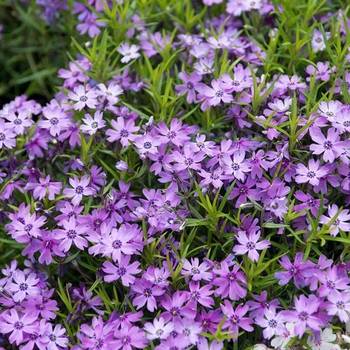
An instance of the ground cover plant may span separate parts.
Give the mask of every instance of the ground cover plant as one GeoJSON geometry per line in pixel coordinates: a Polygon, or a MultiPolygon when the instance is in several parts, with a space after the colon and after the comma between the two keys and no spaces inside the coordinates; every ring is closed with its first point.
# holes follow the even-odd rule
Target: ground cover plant
{"type": "Polygon", "coordinates": [[[0,349],[81,350],[154,349],[158,350],[283,349],[340,350],[350,348],[350,195],[350,13],[347,1],[323,0],[0,0],[0,96],[2,103],[0,111],[0,349]]]}

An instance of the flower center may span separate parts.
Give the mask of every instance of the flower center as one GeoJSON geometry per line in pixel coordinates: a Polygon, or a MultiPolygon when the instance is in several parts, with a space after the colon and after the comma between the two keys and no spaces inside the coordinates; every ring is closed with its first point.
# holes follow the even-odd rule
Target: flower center
{"type": "Polygon", "coordinates": [[[324,141],[324,147],[327,151],[328,150],[332,149],[332,143],[330,141],[326,141],[325,143],[324,141]]]}
{"type": "Polygon", "coordinates": [[[308,319],[309,315],[304,311],[299,314],[299,319],[302,321],[306,321],[308,319]]]}
{"type": "Polygon", "coordinates": [[[126,129],[122,129],[120,132],[121,137],[126,138],[124,137],[128,137],[129,133],[126,129]]]}
{"type": "Polygon", "coordinates": [[[59,123],[59,119],[56,117],[50,119],[50,123],[53,125],[57,125],[59,123]]]}
{"type": "Polygon", "coordinates": [[[122,245],[122,242],[120,240],[117,240],[113,241],[112,245],[114,249],[120,249],[122,245]]]}
{"type": "Polygon", "coordinates": [[[15,321],[14,328],[17,330],[19,330],[23,328],[23,323],[19,321],[17,321],[16,323],[15,321]]]}
{"type": "Polygon", "coordinates": [[[152,146],[151,142],[145,142],[144,145],[145,150],[146,149],[150,149],[152,146]]]}
{"type": "Polygon", "coordinates": [[[78,185],[75,190],[77,194],[82,194],[84,190],[82,186],[78,185]]]}
{"type": "Polygon", "coordinates": [[[68,238],[73,239],[75,238],[77,234],[75,230],[71,229],[72,230],[68,230],[67,234],[68,238]]]}
{"type": "Polygon", "coordinates": [[[27,283],[21,283],[19,286],[20,291],[25,291],[29,288],[28,287],[27,283]]]}

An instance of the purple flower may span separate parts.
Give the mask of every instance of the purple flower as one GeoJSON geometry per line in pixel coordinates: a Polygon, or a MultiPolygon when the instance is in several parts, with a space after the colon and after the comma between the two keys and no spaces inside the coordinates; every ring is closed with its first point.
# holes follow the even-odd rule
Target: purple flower
{"type": "Polygon", "coordinates": [[[199,282],[193,282],[191,281],[189,285],[190,295],[190,301],[191,305],[194,304],[197,308],[197,303],[207,308],[212,308],[214,304],[214,299],[210,296],[215,292],[211,289],[211,285],[206,285],[202,287],[201,288],[199,282]]]}
{"type": "Polygon", "coordinates": [[[119,330],[116,331],[114,335],[116,340],[113,343],[116,350],[120,349],[125,350],[131,350],[135,348],[140,349],[145,349],[148,343],[145,334],[142,330],[135,326],[128,327],[123,327],[119,330]]]}
{"type": "Polygon", "coordinates": [[[24,300],[28,296],[34,296],[39,294],[40,290],[38,286],[39,280],[37,278],[33,272],[26,276],[22,271],[15,271],[12,276],[12,281],[7,288],[11,291],[13,298],[15,302],[20,302],[24,300]]]}
{"type": "Polygon", "coordinates": [[[105,274],[104,279],[107,282],[113,282],[119,279],[121,279],[123,285],[127,287],[135,282],[135,276],[134,275],[138,274],[141,270],[139,269],[140,263],[136,261],[130,264],[130,256],[122,256],[116,265],[108,261],[103,263],[102,269],[105,274]]]}
{"type": "Polygon", "coordinates": [[[245,316],[249,310],[249,306],[240,304],[234,309],[231,303],[227,300],[225,300],[223,305],[221,305],[221,309],[226,318],[226,319],[223,325],[223,328],[228,330],[233,333],[234,337],[238,337],[239,332],[239,328],[241,328],[248,332],[251,332],[255,329],[252,327],[253,320],[245,316]]]}
{"type": "Polygon", "coordinates": [[[183,261],[183,265],[182,269],[181,274],[187,277],[189,277],[194,281],[202,281],[200,280],[210,281],[212,277],[212,273],[207,271],[210,270],[210,266],[205,262],[199,263],[199,259],[197,258],[191,258],[191,261],[190,261],[186,259],[183,261]]]}
{"type": "Polygon", "coordinates": [[[62,326],[58,324],[53,327],[51,323],[47,323],[45,334],[42,338],[41,342],[44,344],[47,349],[54,350],[61,350],[62,348],[66,349],[68,345],[68,339],[66,335],[65,336],[66,331],[62,326]]]}
{"type": "Polygon", "coordinates": [[[179,78],[183,81],[183,84],[177,85],[176,84],[175,88],[178,94],[183,95],[187,95],[186,99],[187,103],[192,103],[196,101],[197,99],[196,93],[196,89],[198,85],[202,78],[202,76],[195,72],[190,74],[189,74],[185,72],[181,72],[178,74],[179,78]]]}
{"type": "Polygon", "coordinates": [[[25,314],[20,314],[13,308],[7,311],[6,311],[1,314],[0,323],[0,331],[5,334],[10,333],[9,338],[11,344],[15,343],[17,346],[23,342],[25,336],[29,335],[34,333],[36,329],[36,325],[35,321],[37,319],[35,315],[25,314]]]}
{"type": "Polygon", "coordinates": [[[316,199],[309,194],[299,190],[294,193],[294,196],[302,203],[294,206],[294,210],[297,211],[302,211],[307,209],[311,211],[312,215],[316,217],[318,214],[319,209],[321,200],[317,199],[316,199]]]}
{"type": "Polygon", "coordinates": [[[65,112],[60,106],[58,102],[55,101],[50,103],[50,104],[43,108],[43,115],[45,119],[41,119],[38,124],[38,126],[49,131],[51,136],[55,137],[61,134],[65,130],[72,124],[65,112]]]}
{"type": "Polygon", "coordinates": [[[138,279],[132,286],[132,291],[137,295],[133,299],[133,304],[138,310],[146,305],[148,311],[153,312],[157,307],[157,303],[156,298],[164,294],[164,290],[158,286],[145,279],[138,279]]]}
{"type": "Polygon", "coordinates": [[[104,27],[106,24],[103,22],[98,20],[98,17],[93,13],[86,10],[85,11],[81,13],[78,17],[80,21],[80,22],[76,27],[80,34],[84,35],[82,34],[88,33],[88,35],[92,38],[93,38],[98,35],[101,31],[99,27],[104,27]]]}
{"type": "Polygon", "coordinates": [[[95,190],[94,189],[90,187],[90,177],[88,176],[84,176],[80,179],[76,176],[74,177],[69,179],[69,182],[72,187],[73,188],[68,188],[64,189],[63,194],[69,198],[71,198],[72,203],[77,206],[82,200],[84,195],[85,196],[90,196],[95,194],[95,190]]]}
{"type": "Polygon", "coordinates": [[[286,322],[295,322],[295,326],[294,330],[296,335],[300,338],[304,335],[305,331],[309,328],[314,331],[320,331],[323,324],[322,320],[318,317],[318,313],[320,305],[320,301],[317,297],[313,295],[309,295],[309,297],[304,297],[306,296],[302,295],[298,298],[296,296],[294,304],[295,306],[295,311],[281,311],[280,314],[286,322]]]}
{"type": "Polygon", "coordinates": [[[176,291],[172,296],[166,295],[162,298],[161,305],[166,311],[161,314],[163,318],[167,321],[171,320],[175,321],[182,317],[185,318],[194,319],[196,314],[195,310],[189,305],[185,305],[188,300],[188,293],[180,291],[176,291]]]}
{"type": "Polygon", "coordinates": [[[264,315],[266,310],[270,310],[275,309],[279,306],[279,301],[276,299],[269,301],[268,301],[267,297],[267,293],[268,292],[264,291],[259,295],[253,295],[253,300],[248,301],[247,304],[250,308],[250,313],[251,317],[256,318],[262,318],[264,315]]]}
{"type": "Polygon", "coordinates": [[[233,248],[233,251],[235,254],[242,255],[248,254],[249,259],[253,261],[258,261],[259,257],[257,250],[262,250],[267,248],[271,245],[269,241],[265,240],[258,242],[260,235],[259,231],[254,233],[252,232],[248,235],[245,231],[241,231],[235,236],[240,245],[236,244],[233,248]]]}
{"type": "Polygon", "coordinates": [[[248,177],[244,183],[238,182],[237,182],[235,187],[233,189],[228,198],[231,199],[237,198],[235,206],[237,208],[246,203],[247,203],[248,199],[252,201],[257,201],[259,198],[258,190],[255,187],[257,182],[250,177],[248,177]]]}
{"type": "Polygon", "coordinates": [[[292,278],[296,288],[300,288],[306,284],[305,279],[308,275],[308,273],[313,266],[308,262],[303,260],[303,253],[298,253],[296,254],[293,264],[287,256],[283,256],[280,261],[281,266],[287,271],[279,272],[275,272],[275,276],[279,281],[279,285],[286,285],[292,278]]]}
{"type": "Polygon", "coordinates": [[[197,170],[197,171],[201,169],[201,163],[205,156],[202,152],[199,152],[195,153],[193,148],[191,144],[186,144],[183,148],[183,153],[176,151],[172,154],[172,158],[175,163],[173,168],[177,171],[188,170],[197,170]]]}
{"type": "Polygon", "coordinates": [[[139,127],[135,126],[135,121],[131,119],[126,120],[122,117],[118,117],[116,121],[112,119],[111,124],[113,129],[109,129],[106,131],[107,139],[110,142],[120,141],[123,147],[128,147],[129,143],[135,141],[137,137],[136,133],[139,131],[139,127]]]}
{"type": "Polygon", "coordinates": [[[213,273],[216,275],[212,282],[214,286],[217,286],[215,293],[220,296],[224,297],[228,297],[232,300],[238,300],[245,297],[247,293],[246,288],[247,283],[246,278],[244,274],[240,269],[238,265],[229,266],[226,261],[222,261],[219,266],[213,269],[213,273]]]}
{"type": "Polygon", "coordinates": [[[110,234],[105,237],[104,241],[105,249],[103,255],[111,257],[115,261],[119,261],[122,255],[131,255],[135,254],[142,249],[142,245],[141,241],[142,237],[137,225],[122,224],[119,229],[113,228],[110,234]]]}
{"type": "Polygon", "coordinates": [[[59,224],[64,228],[53,231],[56,233],[56,238],[61,240],[60,247],[65,252],[70,250],[72,244],[74,244],[78,249],[83,250],[88,246],[88,241],[83,237],[86,235],[87,229],[86,227],[79,224],[73,216],[68,220],[64,220],[59,224]]]}
{"type": "Polygon", "coordinates": [[[318,155],[323,154],[323,160],[331,163],[343,153],[344,147],[343,143],[340,139],[338,132],[333,128],[329,128],[327,132],[327,139],[318,127],[312,127],[309,131],[312,140],[317,143],[310,145],[310,149],[314,154],[318,155]]]}
{"type": "Polygon", "coordinates": [[[39,182],[29,182],[25,187],[26,190],[33,190],[33,197],[36,199],[42,200],[45,196],[47,196],[49,200],[54,200],[56,195],[57,195],[61,192],[62,186],[61,182],[53,182],[49,181],[52,180],[48,174],[45,178],[39,178],[39,182]]]}
{"type": "Polygon", "coordinates": [[[321,285],[317,290],[320,297],[326,297],[331,294],[335,291],[341,291],[349,289],[349,278],[339,275],[337,267],[333,266],[325,271],[323,271],[317,274],[318,279],[321,285]]]}
{"type": "Polygon", "coordinates": [[[327,175],[328,171],[325,166],[320,166],[320,164],[318,160],[316,160],[310,159],[308,163],[308,167],[300,163],[297,166],[295,179],[297,183],[305,183],[309,182],[311,185],[316,186],[320,183],[320,179],[327,175]]]}
{"type": "Polygon", "coordinates": [[[198,83],[195,89],[199,92],[198,98],[201,103],[201,108],[204,112],[206,110],[211,106],[218,106],[221,102],[228,103],[233,102],[233,97],[231,93],[229,88],[220,80],[213,80],[210,87],[203,83],[198,83]]]}
{"type": "Polygon", "coordinates": [[[175,118],[171,120],[170,127],[169,127],[164,123],[159,123],[157,127],[157,129],[159,133],[164,140],[165,142],[174,144],[174,145],[179,147],[183,145],[190,139],[188,131],[186,131],[186,129],[183,125],[181,121],[175,118]]]}

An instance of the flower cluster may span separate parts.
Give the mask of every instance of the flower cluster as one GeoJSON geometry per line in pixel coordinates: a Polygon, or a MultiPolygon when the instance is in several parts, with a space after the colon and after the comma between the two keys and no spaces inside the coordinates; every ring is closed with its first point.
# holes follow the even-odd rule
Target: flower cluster
{"type": "MultiPolygon", "coordinates": [[[[21,350],[174,349],[221,350],[233,345],[245,349],[260,341],[276,349],[288,349],[293,344],[301,344],[313,349],[341,349],[332,328],[345,330],[350,321],[349,235],[350,225],[350,121],[349,74],[327,55],[332,28],[309,30],[309,53],[302,68],[266,71],[271,53],[245,32],[245,19],[258,17],[264,20],[270,40],[278,40],[276,21],[279,8],[267,1],[203,0],[202,8],[210,14],[201,23],[212,30],[182,27],[180,31],[158,30],[126,2],[90,1],[72,1],[79,34],[95,39],[94,44],[86,43],[84,53],[57,72],[63,84],[48,103],[39,103],[22,94],[0,109],[0,185],[2,241],[18,254],[2,271],[0,282],[0,331],[8,347],[15,346],[21,350]],[[121,41],[109,20],[112,15],[130,21],[121,41]],[[111,61],[101,63],[100,56],[107,61],[107,48],[111,50],[111,61]]],[[[52,23],[58,12],[68,10],[66,1],[38,1],[47,22],[52,23]]],[[[340,46],[348,42],[345,15],[340,11],[336,19],[339,31],[336,41],[340,46]]]]}

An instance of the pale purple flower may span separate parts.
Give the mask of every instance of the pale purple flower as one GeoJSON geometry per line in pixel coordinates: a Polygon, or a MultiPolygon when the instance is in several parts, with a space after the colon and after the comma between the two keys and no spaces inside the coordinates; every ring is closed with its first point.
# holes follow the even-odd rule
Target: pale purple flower
{"type": "Polygon", "coordinates": [[[200,280],[210,281],[212,277],[212,275],[210,271],[209,273],[210,267],[205,261],[201,263],[200,263],[198,258],[191,258],[191,260],[184,259],[182,268],[181,273],[184,276],[189,277],[194,281],[202,281],[200,280]]]}
{"type": "Polygon", "coordinates": [[[320,164],[318,160],[310,159],[308,163],[308,167],[307,167],[303,164],[299,163],[297,166],[295,179],[297,183],[307,183],[307,182],[314,186],[317,186],[320,182],[320,180],[328,174],[328,171],[325,166],[320,166],[320,164]]]}
{"type": "Polygon", "coordinates": [[[71,247],[73,243],[78,249],[83,250],[89,245],[85,237],[87,231],[86,227],[78,223],[74,217],[72,217],[68,220],[64,220],[59,224],[63,227],[60,229],[56,229],[55,231],[57,239],[61,240],[60,246],[66,253],[71,247]]]}
{"type": "Polygon", "coordinates": [[[259,241],[260,237],[260,232],[252,232],[248,234],[244,231],[239,231],[236,238],[239,243],[233,247],[233,252],[238,255],[243,255],[247,254],[250,260],[254,261],[258,261],[259,257],[257,250],[262,250],[267,248],[270,246],[270,242],[266,240],[259,241]]]}
{"type": "Polygon", "coordinates": [[[86,114],[84,118],[81,120],[85,123],[80,126],[81,130],[85,133],[90,135],[94,135],[98,130],[104,128],[106,124],[103,118],[103,113],[97,110],[92,118],[89,114],[86,114]]]}
{"type": "Polygon", "coordinates": [[[113,105],[119,102],[119,97],[122,93],[123,95],[123,90],[120,86],[120,85],[114,82],[110,82],[107,87],[105,84],[99,84],[98,87],[100,91],[98,92],[99,96],[101,96],[107,100],[110,105],[113,105]]]}
{"type": "Polygon", "coordinates": [[[231,175],[235,178],[241,181],[244,181],[247,173],[250,171],[250,167],[248,162],[245,159],[245,152],[243,151],[233,152],[233,157],[225,156],[223,157],[223,161],[224,165],[223,168],[226,174],[231,175]]]}
{"type": "Polygon", "coordinates": [[[320,223],[323,224],[330,224],[330,235],[335,236],[339,233],[339,229],[345,232],[349,232],[350,230],[350,218],[350,214],[348,209],[340,210],[336,204],[333,204],[328,207],[328,216],[323,214],[320,218],[320,223]]]}
{"type": "Polygon", "coordinates": [[[116,265],[108,261],[103,263],[102,269],[105,274],[104,279],[107,282],[113,282],[117,280],[121,279],[123,285],[127,287],[134,283],[136,279],[134,275],[138,274],[141,270],[139,269],[140,263],[136,261],[137,262],[130,263],[130,256],[122,256],[116,265]]]}
{"type": "Polygon", "coordinates": [[[11,333],[9,336],[9,340],[11,344],[15,343],[17,346],[22,343],[25,336],[34,333],[37,327],[35,323],[36,319],[37,319],[35,315],[17,313],[16,309],[13,308],[7,311],[6,311],[1,314],[0,323],[0,331],[5,334],[11,333]]]}
{"type": "Polygon", "coordinates": [[[30,273],[29,275],[25,275],[23,271],[15,271],[12,276],[12,281],[8,287],[12,294],[12,296],[15,302],[20,302],[24,300],[28,296],[34,296],[40,293],[39,285],[38,287],[39,280],[34,273],[30,273]]]}
{"type": "Polygon", "coordinates": [[[320,300],[314,295],[310,295],[306,297],[302,294],[299,298],[295,297],[295,311],[281,311],[280,313],[283,318],[286,322],[295,322],[294,330],[296,335],[300,338],[304,335],[305,331],[309,328],[314,331],[320,331],[323,324],[322,320],[318,317],[318,313],[320,305],[320,300]]]}
{"type": "Polygon", "coordinates": [[[68,337],[65,335],[66,331],[60,324],[56,324],[53,328],[53,326],[51,323],[47,323],[47,326],[45,331],[45,335],[43,336],[41,342],[46,345],[44,346],[49,350],[58,350],[67,349],[68,343],[68,337]]]}
{"type": "Polygon", "coordinates": [[[336,265],[326,270],[318,272],[316,275],[320,283],[321,284],[317,290],[319,297],[326,297],[331,294],[335,291],[343,291],[348,289],[350,281],[349,278],[339,274],[336,265]]]}
{"type": "Polygon", "coordinates": [[[80,85],[76,87],[75,86],[74,90],[69,92],[68,95],[69,99],[73,101],[74,103],[74,109],[78,110],[79,111],[86,107],[93,109],[97,106],[98,103],[97,98],[98,94],[97,93],[94,89],[89,89],[85,86],[84,85],[80,85]]]}
{"type": "MultiPolygon", "coordinates": [[[[312,48],[315,53],[320,52],[326,49],[325,39],[323,33],[316,29],[313,32],[313,34],[311,44],[312,48]]],[[[330,33],[325,33],[325,36],[327,40],[330,36],[330,33]]]]}
{"type": "Polygon", "coordinates": [[[340,292],[336,291],[332,291],[327,297],[328,301],[326,310],[327,310],[328,315],[334,316],[334,315],[338,316],[340,320],[344,323],[349,322],[350,318],[350,293],[347,291],[340,292]]]}
{"type": "Polygon", "coordinates": [[[84,195],[85,196],[90,196],[95,194],[95,190],[90,186],[90,177],[88,176],[84,176],[80,179],[76,176],[72,178],[69,178],[69,182],[72,187],[73,188],[65,188],[63,192],[63,194],[69,198],[71,198],[72,203],[76,206],[82,201],[84,195]]]}
{"type": "Polygon", "coordinates": [[[313,154],[319,155],[323,154],[323,160],[331,163],[343,153],[344,149],[344,145],[342,141],[340,141],[340,137],[338,132],[333,128],[329,128],[327,132],[327,136],[326,138],[318,127],[312,127],[309,131],[312,140],[317,143],[310,145],[310,150],[313,151],[313,154]]]}
{"type": "Polygon", "coordinates": [[[60,107],[58,103],[52,103],[47,106],[43,108],[43,115],[45,119],[41,119],[38,124],[38,126],[44,129],[49,129],[50,135],[55,137],[59,135],[71,125],[71,122],[68,117],[64,110],[60,107]]]}
{"type": "Polygon", "coordinates": [[[5,116],[9,123],[8,122],[9,127],[12,127],[14,132],[18,135],[21,135],[25,133],[26,129],[30,127],[33,123],[33,121],[30,114],[26,112],[19,112],[17,113],[10,113],[5,116]]]}
{"type": "Polygon", "coordinates": [[[161,142],[160,138],[154,137],[149,134],[144,134],[144,135],[137,137],[134,141],[134,143],[138,150],[141,155],[144,155],[148,153],[155,154],[157,154],[158,150],[158,146],[160,146],[161,142]]]}
{"type": "Polygon", "coordinates": [[[14,148],[16,145],[16,135],[13,128],[10,124],[11,123],[5,123],[5,121],[4,120],[0,118],[0,149],[5,148],[3,147],[10,149],[14,148]]]}
{"type": "Polygon", "coordinates": [[[256,324],[263,328],[264,328],[263,333],[263,335],[265,339],[269,339],[273,337],[275,335],[281,334],[283,332],[284,326],[284,321],[282,316],[278,313],[277,313],[275,308],[270,308],[272,309],[266,309],[264,313],[264,317],[258,318],[256,320],[256,324]]]}

